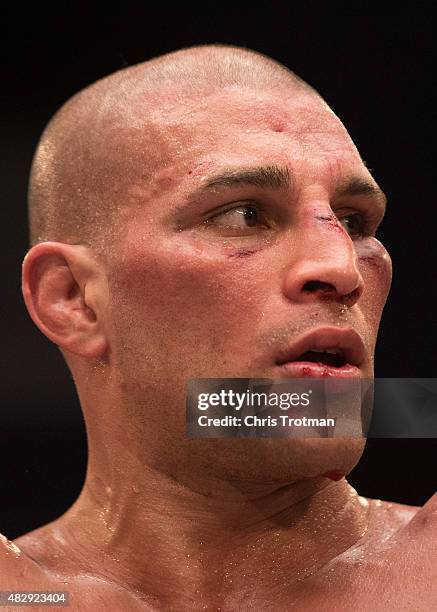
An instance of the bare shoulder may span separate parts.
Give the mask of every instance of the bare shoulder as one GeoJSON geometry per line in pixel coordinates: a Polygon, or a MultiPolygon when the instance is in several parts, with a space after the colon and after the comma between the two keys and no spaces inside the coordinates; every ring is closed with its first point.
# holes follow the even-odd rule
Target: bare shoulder
{"type": "Polygon", "coordinates": [[[8,540],[5,536],[0,535],[0,590],[11,591],[17,590],[54,591],[62,591],[67,593],[74,610],[86,612],[91,609],[105,609],[109,612],[127,609],[137,612],[147,612],[152,609],[134,593],[116,583],[108,581],[101,577],[77,570],[69,562],[68,555],[59,555],[57,550],[50,546],[50,525],[23,535],[13,541],[8,540]]]}
{"type": "Polygon", "coordinates": [[[375,517],[384,527],[392,530],[394,535],[399,532],[405,535],[407,532],[412,537],[426,534],[433,542],[437,537],[437,491],[422,507],[406,505],[398,503],[371,499],[367,500],[375,517]]]}
{"type": "Polygon", "coordinates": [[[368,527],[356,544],[345,551],[323,569],[317,578],[317,586],[324,595],[323,610],[332,609],[348,611],[357,610],[371,610],[375,612],[408,612],[437,609],[437,494],[434,494],[422,507],[418,507],[372,499],[361,498],[362,504],[368,506],[368,527]]]}
{"type": "Polygon", "coordinates": [[[368,500],[370,505],[370,517],[373,509],[373,518],[369,527],[370,534],[365,546],[370,564],[376,564],[383,568],[387,577],[399,571],[399,580],[402,574],[421,577],[421,584],[424,596],[428,592],[430,596],[437,597],[437,492],[421,507],[408,506],[401,504],[376,500],[368,500]],[[387,567],[393,567],[392,574],[388,571],[387,567]],[[386,566],[382,563],[385,558],[386,566]]]}
{"type": "Polygon", "coordinates": [[[422,507],[417,509],[413,516],[399,531],[396,537],[396,541],[403,542],[410,542],[410,546],[416,551],[417,556],[426,561],[437,571],[437,492],[422,507]]]}

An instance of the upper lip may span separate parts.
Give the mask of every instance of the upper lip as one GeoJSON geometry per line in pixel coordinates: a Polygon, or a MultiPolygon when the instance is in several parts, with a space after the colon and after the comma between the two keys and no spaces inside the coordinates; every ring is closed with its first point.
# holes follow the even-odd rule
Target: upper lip
{"type": "Polygon", "coordinates": [[[296,361],[303,353],[316,349],[320,350],[327,349],[337,349],[341,350],[346,363],[358,366],[362,363],[365,357],[365,345],[360,335],[353,328],[332,328],[326,327],[316,329],[302,337],[278,355],[277,364],[280,365],[292,361],[296,361]]]}

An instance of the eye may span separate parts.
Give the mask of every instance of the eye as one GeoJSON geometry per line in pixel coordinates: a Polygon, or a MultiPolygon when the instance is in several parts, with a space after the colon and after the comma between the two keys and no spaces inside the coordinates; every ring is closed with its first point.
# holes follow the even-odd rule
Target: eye
{"type": "Polygon", "coordinates": [[[210,226],[231,233],[249,233],[252,228],[262,227],[266,228],[269,227],[265,220],[262,213],[256,205],[252,204],[241,204],[231,209],[220,212],[206,219],[204,222],[206,226],[210,226]]]}
{"type": "Polygon", "coordinates": [[[348,233],[351,238],[359,238],[368,235],[368,220],[364,214],[358,213],[354,213],[340,218],[338,219],[348,233]]]}

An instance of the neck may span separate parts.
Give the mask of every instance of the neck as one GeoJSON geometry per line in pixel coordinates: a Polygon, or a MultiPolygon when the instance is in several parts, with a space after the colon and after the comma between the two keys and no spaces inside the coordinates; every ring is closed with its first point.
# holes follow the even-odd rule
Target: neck
{"type": "Polygon", "coordinates": [[[175,606],[180,609],[189,609],[193,602],[209,604],[226,600],[237,606],[248,598],[248,589],[254,601],[268,601],[287,584],[287,589],[313,575],[323,566],[356,543],[367,529],[367,508],[345,479],[335,482],[319,477],[282,485],[245,485],[209,479],[195,487],[184,484],[165,474],[141,466],[125,465],[104,476],[90,465],[81,495],[69,511],[53,525],[53,534],[57,542],[68,548],[70,557],[76,560],[81,571],[102,576],[136,592],[155,607],[175,606]]]}

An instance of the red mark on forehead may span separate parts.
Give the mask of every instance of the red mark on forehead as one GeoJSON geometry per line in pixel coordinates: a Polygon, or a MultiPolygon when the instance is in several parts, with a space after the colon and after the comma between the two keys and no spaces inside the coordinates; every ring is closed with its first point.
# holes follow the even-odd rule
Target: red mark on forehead
{"type": "Polygon", "coordinates": [[[273,119],[270,124],[273,131],[280,133],[285,131],[287,126],[286,122],[282,119],[278,117],[273,119]]]}
{"type": "Polygon", "coordinates": [[[273,128],[274,131],[279,133],[284,131],[284,126],[281,122],[281,124],[276,124],[273,128]]]}
{"type": "Polygon", "coordinates": [[[251,105],[250,112],[250,118],[256,122],[258,126],[263,125],[276,132],[283,132],[292,127],[292,121],[288,112],[285,107],[277,104],[277,101],[263,100],[257,100],[251,105]]]}
{"type": "Polygon", "coordinates": [[[208,161],[203,161],[199,163],[194,166],[190,166],[187,172],[188,175],[195,177],[203,175],[209,171],[215,169],[216,165],[212,160],[206,160],[208,161]]]}
{"type": "Polygon", "coordinates": [[[277,112],[269,116],[267,120],[268,127],[277,133],[281,133],[291,129],[291,124],[289,119],[283,113],[277,112]]]}

